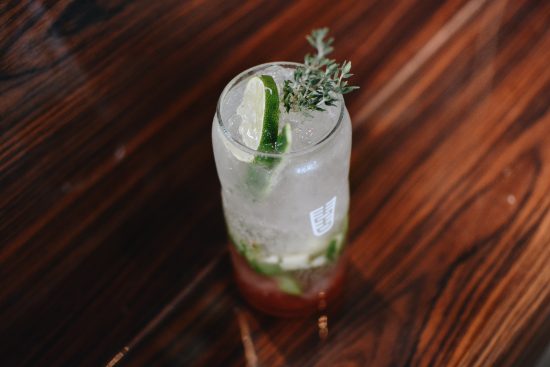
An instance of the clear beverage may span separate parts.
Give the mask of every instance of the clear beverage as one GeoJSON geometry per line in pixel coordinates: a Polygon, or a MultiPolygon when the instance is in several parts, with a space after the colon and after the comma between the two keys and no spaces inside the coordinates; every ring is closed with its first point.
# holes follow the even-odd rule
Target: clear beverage
{"type": "Polygon", "coordinates": [[[326,111],[311,111],[307,114],[280,111],[279,130],[288,122],[291,126],[292,138],[289,150],[284,153],[262,153],[251,149],[244,145],[239,131],[240,121],[237,111],[247,80],[254,75],[272,75],[281,94],[283,80],[290,78],[297,63],[271,63],[253,67],[234,78],[222,92],[213,122],[212,135],[216,165],[222,188],[222,201],[230,242],[230,250],[237,285],[249,303],[267,313],[279,316],[301,316],[332,304],[337,300],[343,283],[345,268],[343,252],[348,224],[349,190],[348,176],[351,147],[351,122],[342,97],[334,107],[326,107],[326,111]]]}

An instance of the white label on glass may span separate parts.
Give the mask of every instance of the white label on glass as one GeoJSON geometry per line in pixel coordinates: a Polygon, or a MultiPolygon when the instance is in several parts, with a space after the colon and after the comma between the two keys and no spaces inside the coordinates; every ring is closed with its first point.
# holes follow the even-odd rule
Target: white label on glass
{"type": "Polygon", "coordinates": [[[336,202],[336,196],[330,200],[322,206],[314,210],[309,213],[310,219],[311,224],[314,235],[320,236],[328,232],[332,227],[334,223],[335,208],[336,202]]]}

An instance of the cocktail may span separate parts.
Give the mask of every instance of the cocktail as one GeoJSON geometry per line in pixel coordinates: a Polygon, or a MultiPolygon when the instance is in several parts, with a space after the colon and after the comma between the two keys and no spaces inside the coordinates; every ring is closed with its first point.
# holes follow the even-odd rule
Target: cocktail
{"type": "Polygon", "coordinates": [[[316,31],[308,38],[318,51],[316,56],[307,55],[305,64],[279,62],[260,65],[245,71],[233,79],[221,94],[213,124],[212,135],[216,165],[222,188],[222,200],[229,238],[229,246],[237,285],[247,301],[260,310],[278,316],[297,316],[307,314],[331,304],[338,296],[342,287],[345,270],[343,255],[348,224],[349,190],[348,180],[351,145],[351,123],[342,95],[354,89],[345,80],[349,75],[350,63],[327,63],[325,56],[330,50],[330,40],[325,41],[326,29],[316,31]]]}

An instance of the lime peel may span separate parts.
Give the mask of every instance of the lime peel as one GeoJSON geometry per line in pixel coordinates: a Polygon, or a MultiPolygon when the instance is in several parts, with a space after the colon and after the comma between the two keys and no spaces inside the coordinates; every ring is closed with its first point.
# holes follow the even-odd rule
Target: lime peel
{"type": "Polygon", "coordinates": [[[278,133],[279,112],[279,95],[276,83],[272,77],[268,75],[252,76],[248,81],[245,88],[242,101],[237,109],[237,113],[241,118],[241,123],[239,127],[239,131],[244,145],[251,149],[261,152],[275,152],[278,133]]]}

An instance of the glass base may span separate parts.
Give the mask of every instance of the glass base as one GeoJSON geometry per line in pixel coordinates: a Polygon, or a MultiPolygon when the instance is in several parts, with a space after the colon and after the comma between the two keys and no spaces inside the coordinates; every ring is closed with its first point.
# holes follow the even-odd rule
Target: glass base
{"type": "Polygon", "coordinates": [[[303,290],[299,295],[286,293],[282,290],[277,282],[277,277],[260,274],[250,267],[248,263],[235,249],[234,245],[229,245],[236,283],[242,295],[251,306],[267,314],[279,317],[303,317],[316,313],[334,309],[337,305],[342,292],[346,269],[344,256],[340,257],[336,263],[327,268],[311,270],[314,281],[308,288],[303,290]]]}

